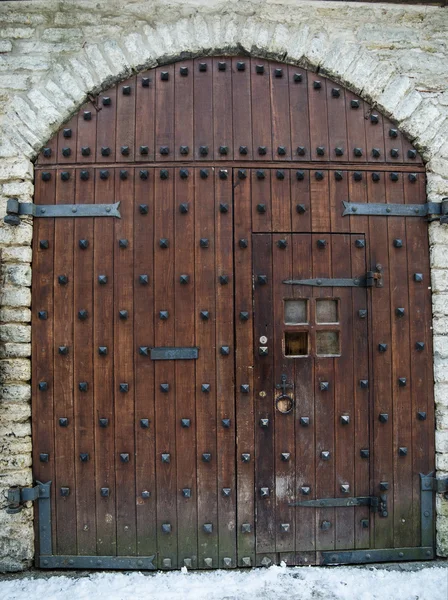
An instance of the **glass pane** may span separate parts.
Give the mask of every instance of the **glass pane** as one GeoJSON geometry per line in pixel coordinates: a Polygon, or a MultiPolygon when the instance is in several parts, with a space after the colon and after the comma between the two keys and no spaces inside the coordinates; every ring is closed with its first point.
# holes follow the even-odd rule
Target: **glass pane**
{"type": "Polygon", "coordinates": [[[340,355],[339,338],[339,332],[335,331],[317,331],[316,334],[316,355],[340,355]]]}
{"type": "Polygon", "coordinates": [[[285,323],[294,325],[295,324],[302,324],[308,322],[307,311],[307,300],[303,299],[296,300],[285,300],[284,304],[285,306],[285,323]]]}
{"type": "Polygon", "coordinates": [[[316,299],[316,323],[338,323],[338,304],[337,300],[333,299],[316,299]]]}
{"type": "Polygon", "coordinates": [[[304,356],[308,355],[308,332],[285,332],[285,356],[304,356]]]}

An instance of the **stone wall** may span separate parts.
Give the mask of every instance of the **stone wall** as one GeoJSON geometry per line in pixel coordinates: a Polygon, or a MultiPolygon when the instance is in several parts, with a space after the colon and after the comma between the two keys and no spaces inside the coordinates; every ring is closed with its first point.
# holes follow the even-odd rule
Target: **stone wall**
{"type": "MultiPolygon", "coordinates": [[[[76,111],[89,93],[94,94],[136,70],[169,62],[186,53],[190,55],[250,53],[318,69],[363,96],[396,121],[421,152],[426,162],[429,201],[439,201],[448,194],[448,9],[426,6],[287,0],[98,0],[33,0],[0,2],[0,218],[4,216],[7,197],[15,196],[21,201],[33,201],[33,161],[41,147],[72,113],[76,111]]],[[[0,494],[9,486],[31,484],[30,389],[30,303],[32,222],[26,217],[18,228],[0,224],[1,279],[0,306],[0,494]]],[[[430,225],[434,320],[435,380],[437,425],[436,440],[436,462],[440,475],[448,474],[448,226],[430,225]]],[[[29,565],[33,555],[32,507],[15,516],[0,510],[0,570],[18,570],[29,565]]],[[[437,497],[438,555],[448,556],[448,501],[437,497]]]]}

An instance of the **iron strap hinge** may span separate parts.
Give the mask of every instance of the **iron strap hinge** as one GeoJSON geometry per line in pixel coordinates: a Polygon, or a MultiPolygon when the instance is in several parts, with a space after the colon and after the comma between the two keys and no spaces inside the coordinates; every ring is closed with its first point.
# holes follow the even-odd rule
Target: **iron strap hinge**
{"type": "Polygon", "coordinates": [[[112,204],[65,204],[43,205],[37,205],[33,203],[23,203],[14,198],[10,198],[7,202],[7,214],[3,220],[8,224],[17,226],[20,222],[19,215],[30,215],[34,217],[45,218],[70,217],[111,217],[122,218],[119,210],[120,202],[112,204]]]}
{"type": "Polygon", "coordinates": [[[7,490],[7,503],[6,512],[10,514],[15,514],[21,511],[25,502],[33,502],[37,500],[50,498],[50,486],[51,482],[43,483],[37,481],[37,485],[33,487],[22,487],[16,486],[12,487],[7,490]]]}
{"type": "Polygon", "coordinates": [[[309,507],[320,508],[343,507],[366,506],[370,506],[373,512],[379,512],[381,516],[388,517],[387,506],[387,495],[381,495],[380,497],[372,496],[367,496],[344,498],[328,498],[300,501],[289,503],[289,506],[294,507],[309,507]]]}
{"type": "Polygon", "coordinates": [[[366,216],[392,216],[415,217],[419,217],[431,215],[436,215],[436,218],[430,220],[435,220],[440,219],[440,223],[448,223],[448,198],[443,198],[441,203],[430,202],[423,204],[408,204],[364,203],[352,203],[347,201],[343,201],[344,210],[341,216],[366,216]]]}
{"type": "Polygon", "coordinates": [[[382,280],[382,270],[378,269],[377,271],[368,271],[365,276],[361,276],[353,278],[320,278],[297,280],[285,280],[281,283],[289,285],[300,285],[322,287],[383,287],[382,280]]]}
{"type": "Polygon", "coordinates": [[[421,474],[421,487],[422,491],[432,491],[437,493],[448,494],[448,477],[437,478],[433,476],[433,472],[427,475],[421,474]]]}

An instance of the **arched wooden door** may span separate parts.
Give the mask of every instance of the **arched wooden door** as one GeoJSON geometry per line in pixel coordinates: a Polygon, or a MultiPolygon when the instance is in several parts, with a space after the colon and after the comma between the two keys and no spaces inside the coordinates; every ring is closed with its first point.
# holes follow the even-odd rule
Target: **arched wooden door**
{"type": "Polygon", "coordinates": [[[246,567],[258,565],[351,563],[432,558],[433,554],[432,478],[434,446],[428,245],[425,211],[425,176],[421,158],[393,125],[361,99],[326,78],[298,67],[245,57],[189,60],[153,69],[114,86],[83,107],[42,150],[36,166],[36,204],[46,207],[34,221],[33,288],[33,439],[35,479],[43,483],[37,521],[39,567],[154,569],[246,567]]]}

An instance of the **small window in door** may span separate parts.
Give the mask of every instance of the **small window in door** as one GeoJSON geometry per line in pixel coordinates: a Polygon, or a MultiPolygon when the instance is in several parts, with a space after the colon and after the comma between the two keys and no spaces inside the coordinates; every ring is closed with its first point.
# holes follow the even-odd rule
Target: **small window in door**
{"type": "Polygon", "coordinates": [[[290,300],[284,300],[284,318],[285,324],[289,325],[293,325],[304,324],[308,323],[308,299],[292,299],[290,300]]]}
{"type": "Polygon", "coordinates": [[[316,332],[316,354],[319,356],[340,356],[340,340],[339,331],[330,331],[320,330],[316,332]]]}
{"type": "Polygon", "coordinates": [[[306,356],[309,354],[308,345],[309,342],[308,337],[308,332],[304,331],[297,332],[293,332],[287,331],[285,334],[285,356],[289,357],[293,357],[306,356]]]}
{"type": "Polygon", "coordinates": [[[316,323],[320,324],[335,323],[339,322],[339,314],[338,299],[325,299],[316,299],[316,323]]]}

